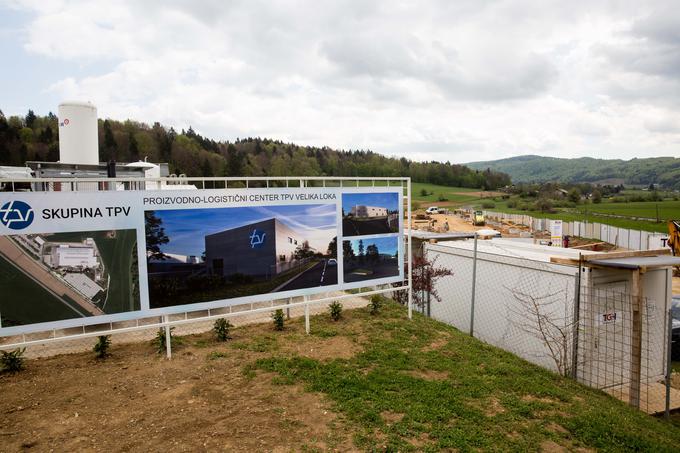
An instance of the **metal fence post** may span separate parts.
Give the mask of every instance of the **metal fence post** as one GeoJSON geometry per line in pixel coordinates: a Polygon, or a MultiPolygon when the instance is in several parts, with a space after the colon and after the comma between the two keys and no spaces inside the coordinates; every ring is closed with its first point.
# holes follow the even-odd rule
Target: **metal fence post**
{"type": "Polygon", "coordinates": [[[670,396],[671,390],[672,368],[672,311],[670,308],[667,313],[667,341],[666,374],[665,385],[666,389],[664,418],[669,421],[670,415],[670,396]]]}
{"type": "MultiPolygon", "coordinates": [[[[304,309],[305,317],[305,329],[307,334],[310,334],[310,318],[309,307],[309,303],[308,303],[306,304],[305,305],[305,311],[304,309]]],[[[305,303],[306,302],[308,302],[308,296],[304,296],[305,303]]]]}
{"type": "Polygon", "coordinates": [[[474,243],[473,260],[472,279],[471,302],[470,328],[470,335],[474,337],[474,325],[475,307],[476,285],[476,278],[477,256],[478,235],[476,231],[474,234],[474,243]]]}
{"type": "Polygon", "coordinates": [[[165,331],[166,353],[166,357],[170,360],[172,355],[171,338],[171,329],[168,323],[169,319],[167,315],[163,315],[163,321],[165,325],[165,331]]]}

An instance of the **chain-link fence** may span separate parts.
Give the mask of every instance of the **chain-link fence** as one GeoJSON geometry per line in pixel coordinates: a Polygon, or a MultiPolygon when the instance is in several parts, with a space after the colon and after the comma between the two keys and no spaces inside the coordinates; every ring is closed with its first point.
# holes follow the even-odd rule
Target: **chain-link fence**
{"type": "Polygon", "coordinates": [[[680,393],[668,386],[671,331],[666,301],[656,300],[636,294],[626,285],[620,288],[597,287],[592,281],[584,281],[588,269],[527,258],[527,252],[520,253],[500,242],[485,241],[483,250],[477,250],[472,240],[453,245],[427,244],[424,252],[432,264],[453,270],[453,275],[437,279],[432,288],[441,300],[427,305],[428,297],[420,298],[427,302],[420,310],[479,339],[513,353],[529,361],[587,385],[604,391],[646,412],[656,414],[680,406],[680,393]]]}

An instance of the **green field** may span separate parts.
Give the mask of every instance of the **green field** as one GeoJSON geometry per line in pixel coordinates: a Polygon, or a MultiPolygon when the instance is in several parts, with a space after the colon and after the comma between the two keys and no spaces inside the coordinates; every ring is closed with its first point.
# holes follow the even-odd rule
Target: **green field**
{"type": "Polygon", "coordinates": [[[0,293],[2,297],[0,301],[0,314],[3,327],[78,318],[81,311],[74,302],[72,309],[3,258],[0,258],[0,293]]]}
{"type": "Polygon", "coordinates": [[[424,183],[412,183],[412,200],[417,203],[441,203],[439,199],[441,195],[446,201],[456,203],[467,203],[481,199],[476,193],[481,189],[442,186],[424,183]],[[427,191],[429,195],[422,195],[423,190],[427,191]]]}
{"type": "MultiPolygon", "coordinates": [[[[577,208],[554,208],[554,212],[550,213],[533,210],[523,210],[507,207],[507,200],[496,199],[493,203],[495,207],[486,210],[533,216],[537,218],[560,219],[566,222],[579,221],[597,222],[622,228],[655,232],[667,233],[668,229],[665,220],[658,223],[652,221],[636,220],[624,218],[609,217],[596,215],[598,213],[646,217],[644,214],[655,208],[655,202],[629,203],[643,205],[626,211],[626,203],[616,203],[588,204],[587,215],[584,205],[577,208]]],[[[678,202],[670,201],[658,202],[660,211],[680,219],[680,212],[678,212],[678,202]]],[[[474,203],[474,207],[481,207],[481,202],[474,203]]]]}
{"type": "MultiPolygon", "coordinates": [[[[628,216],[629,217],[639,217],[656,219],[658,211],[658,217],[662,222],[668,219],[680,219],[680,201],[666,200],[658,202],[637,202],[621,203],[605,202],[598,204],[592,204],[588,205],[588,211],[598,213],[628,216]]],[[[579,206],[578,211],[585,211],[584,206],[579,206]]]]}

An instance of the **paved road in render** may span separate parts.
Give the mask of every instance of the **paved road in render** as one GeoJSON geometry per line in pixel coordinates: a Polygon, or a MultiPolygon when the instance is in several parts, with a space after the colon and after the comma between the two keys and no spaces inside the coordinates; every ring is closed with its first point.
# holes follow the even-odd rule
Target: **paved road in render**
{"type": "Polygon", "coordinates": [[[322,260],[312,267],[284,286],[278,289],[278,291],[283,291],[308,288],[323,286],[334,285],[338,283],[337,274],[337,266],[330,266],[326,265],[326,260],[322,260]]]}

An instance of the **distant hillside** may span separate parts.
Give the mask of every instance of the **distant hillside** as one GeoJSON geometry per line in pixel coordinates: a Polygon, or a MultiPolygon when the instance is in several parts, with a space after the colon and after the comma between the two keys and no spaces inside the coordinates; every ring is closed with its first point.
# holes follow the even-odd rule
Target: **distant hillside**
{"type": "Polygon", "coordinates": [[[514,182],[544,182],[549,181],[571,183],[585,182],[596,183],[621,183],[631,185],[639,185],[660,184],[663,188],[672,189],[680,189],[680,158],[665,157],[624,160],[609,160],[589,158],[566,159],[531,155],[510,158],[492,161],[467,163],[467,166],[481,170],[490,169],[508,174],[514,182]]]}
{"type": "MultiPolygon", "coordinates": [[[[312,147],[263,138],[237,138],[233,141],[217,141],[200,135],[191,128],[179,132],[155,122],[152,126],[144,123],[106,119],[99,121],[99,160],[103,162],[113,159],[119,162],[129,162],[147,158],[152,162],[168,162],[171,172],[191,176],[316,176],[411,177],[414,182],[423,182],[441,185],[490,190],[510,184],[508,175],[490,171],[477,171],[462,165],[438,162],[415,162],[408,159],[387,157],[368,150],[335,150],[328,147],[312,147]]],[[[59,158],[57,117],[52,113],[40,117],[30,110],[25,117],[15,116],[5,117],[0,109],[0,165],[21,166],[27,161],[55,161],[59,158]]]]}

